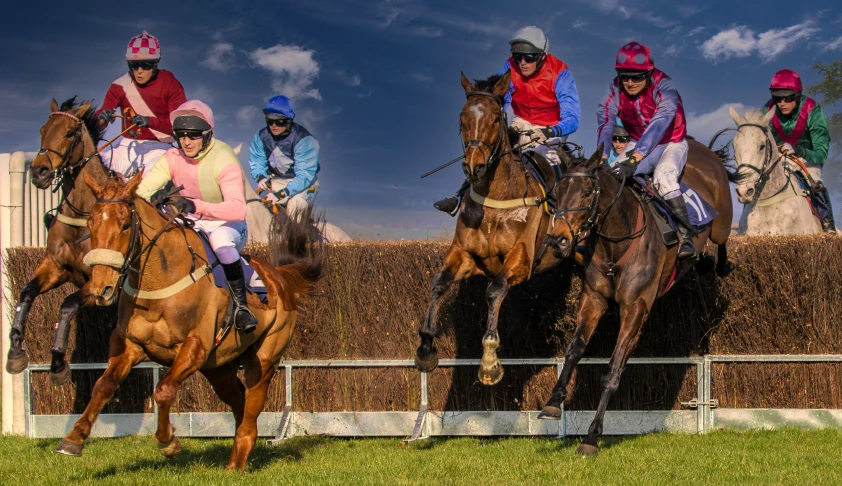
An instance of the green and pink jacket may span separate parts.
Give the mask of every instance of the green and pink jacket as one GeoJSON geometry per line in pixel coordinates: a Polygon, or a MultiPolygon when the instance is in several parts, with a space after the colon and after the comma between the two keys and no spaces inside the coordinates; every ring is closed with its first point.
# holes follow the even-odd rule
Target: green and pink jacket
{"type": "Polygon", "coordinates": [[[798,105],[791,115],[787,116],[783,115],[775,105],[774,100],[770,99],[763,108],[764,113],[774,108],[776,113],[771,123],[775,140],[778,144],[789,143],[796,152],[797,156],[803,158],[809,163],[815,165],[824,165],[827,159],[830,142],[830,137],[827,118],[819,105],[814,99],[802,94],[798,105]]]}

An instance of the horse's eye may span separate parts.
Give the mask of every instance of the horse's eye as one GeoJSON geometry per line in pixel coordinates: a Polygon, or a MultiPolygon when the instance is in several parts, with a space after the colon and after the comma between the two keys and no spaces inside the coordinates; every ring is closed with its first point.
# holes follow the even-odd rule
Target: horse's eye
{"type": "Polygon", "coordinates": [[[66,138],[71,138],[75,135],[75,131],[73,130],[67,131],[66,138]]]}
{"type": "Polygon", "coordinates": [[[591,188],[587,188],[585,189],[584,190],[584,196],[589,196],[593,193],[593,189],[591,188]]]}
{"type": "Polygon", "coordinates": [[[761,144],[759,147],[759,149],[761,152],[765,150],[766,146],[765,144],[761,144]]]}
{"type": "Polygon", "coordinates": [[[127,230],[131,227],[131,223],[129,222],[125,222],[122,227],[122,231],[126,231],[127,230]]]}

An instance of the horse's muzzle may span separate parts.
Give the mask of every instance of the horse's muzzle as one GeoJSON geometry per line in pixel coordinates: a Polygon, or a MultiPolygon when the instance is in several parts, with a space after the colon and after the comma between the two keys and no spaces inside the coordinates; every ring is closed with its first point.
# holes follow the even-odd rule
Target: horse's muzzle
{"type": "Polygon", "coordinates": [[[467,180],[472,184],[477,184],[482,182],[487,170],[487,164],[483,163],[477,165],[472,168],[469,164],[463,163],[462,168],[467,180]]]}
{"type": "Polygon", "coordinates": [[[555,257],[560,259],[569,257],[571,253],[573,247],[572,242],[569,237],[563,235],[553,237],[550,243],[552,252],[555,257]]]}
{"type": "Polygon", "coordinates": [[[32,184],[39,189],[45,189],[49,187],[53,179],[53,171],[49,167],[42,165],[38,166],[33,166],[31,169],[31,174],[30,179],[32,184]]]}
{"type": "Polygon", "coordinates": [[[95,301],[98,306],[109,306],[113,304],[116,299],[116,290],[114,286],[104,286],[98,295],[95,295],[95,301]]]}
{"type": "Polygon", "coordinates": [[[743,204],[747,204],[751,203],[754,199],[756,191],[755,187],[752,185],[738,185],[735,191],[738,197],[739,202],[743,204]]]}

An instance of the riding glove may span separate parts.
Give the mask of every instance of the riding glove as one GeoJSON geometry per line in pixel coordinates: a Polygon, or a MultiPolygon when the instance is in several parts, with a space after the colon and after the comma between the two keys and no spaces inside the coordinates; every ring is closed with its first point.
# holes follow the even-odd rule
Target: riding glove
{"type": "Polygon", "coordinates": [[[618,163],[611,169],[611,173],[618,179],[622,180],[633,176],[636,170],[636,165],[628,161],[623,161],[618,163]]]}
{"type": "Polygon", "coordinates": [[[131,123],[135,125],[139,128],[149,127],[150,117],[143,116],[136,113],[130,120],[131,123]]]}
{"type": "Polygon", "coordinates": [[[269,178],[265,177],[260,177],[258,181],[258,191],[261,192],[266,191],[271,189],[271,181],[269,178]]]}
{"type": "Polygon", "coordinates": [[[178,209],[180,213],[185,214],[190,214],[195,213],[196,207],[193,201],[187,198],[183,197],[176,199],[171,203],[174,207],[178,209]]]}
{"type": "Polygon", "coordinates": [[[166,189],[160,189],[151,195],[150,202],[154,205],[161,205],[165,203],[169,198],[169,191],[166,189]]]}
{"type": "Polygon", "coordinates": [[[106,125],[110,124],[113,120],[115,112],[115,109],[103,109],[98,116],[98,120],[100,124],[106,125]]]}
{"type": "Polygon", "coordinates": [[[789,143],[785,143],[781,146],[780,150],[781,154],[786,155],[791,153],[797,155],[795,150],[793,148],[789,143]]]}

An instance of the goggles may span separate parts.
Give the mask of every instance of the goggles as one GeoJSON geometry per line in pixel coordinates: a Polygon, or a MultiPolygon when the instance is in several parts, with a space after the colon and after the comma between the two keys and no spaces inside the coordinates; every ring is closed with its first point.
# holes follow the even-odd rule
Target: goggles
{"type": "Polygon", "coordinates": [[[202,139],[204,135],[204,132],[196,130],[175,130],[174,133],[176,139],[182,139],[186,138],[193,141],[202,139]]]}
{"type": "Polygon", "coordinates": [[[132,70],[137,70],[142,68],[144,70],[152,70],[156,68],[158,61],[150,60],[152,61],[128,61],[129,68],[132,70]]]}
{"type": "Polygon", "coordinates": [[[627,143],[631,140],[631,136],[613,136],[612,139],[613,142],[627,143]]]}
{"type": "Polygon", "coordinates": [[[267,126],[288,127],[292,125],[292,119],[287,118],[279,119],[274,119],[266,118],[266,122],[267,126]]]}
{"type": "Polygon", "coordinates": [[[647,73],[640,73],[636,74],[620,74],[619,77],[622,82],[631,82],[638,83],[644,81],[648,78],[649,74],[647,73]]]}
{"type": "Polygon", "coordinates": [[[796,101],[800,98],[800,94],[798,93],[794,93],[789,95],[783,96],[774,96],[772,97],[775,103],[785,102],[788,103],[796,101]]]}
{"type": "Polygon", "coordinates": [[[513,60],[517,63],[524,61],[528,63],[534,63],[541,59],[543,53],[532,54],[520,53],[513,53],[512,56],[513,60]]]}

